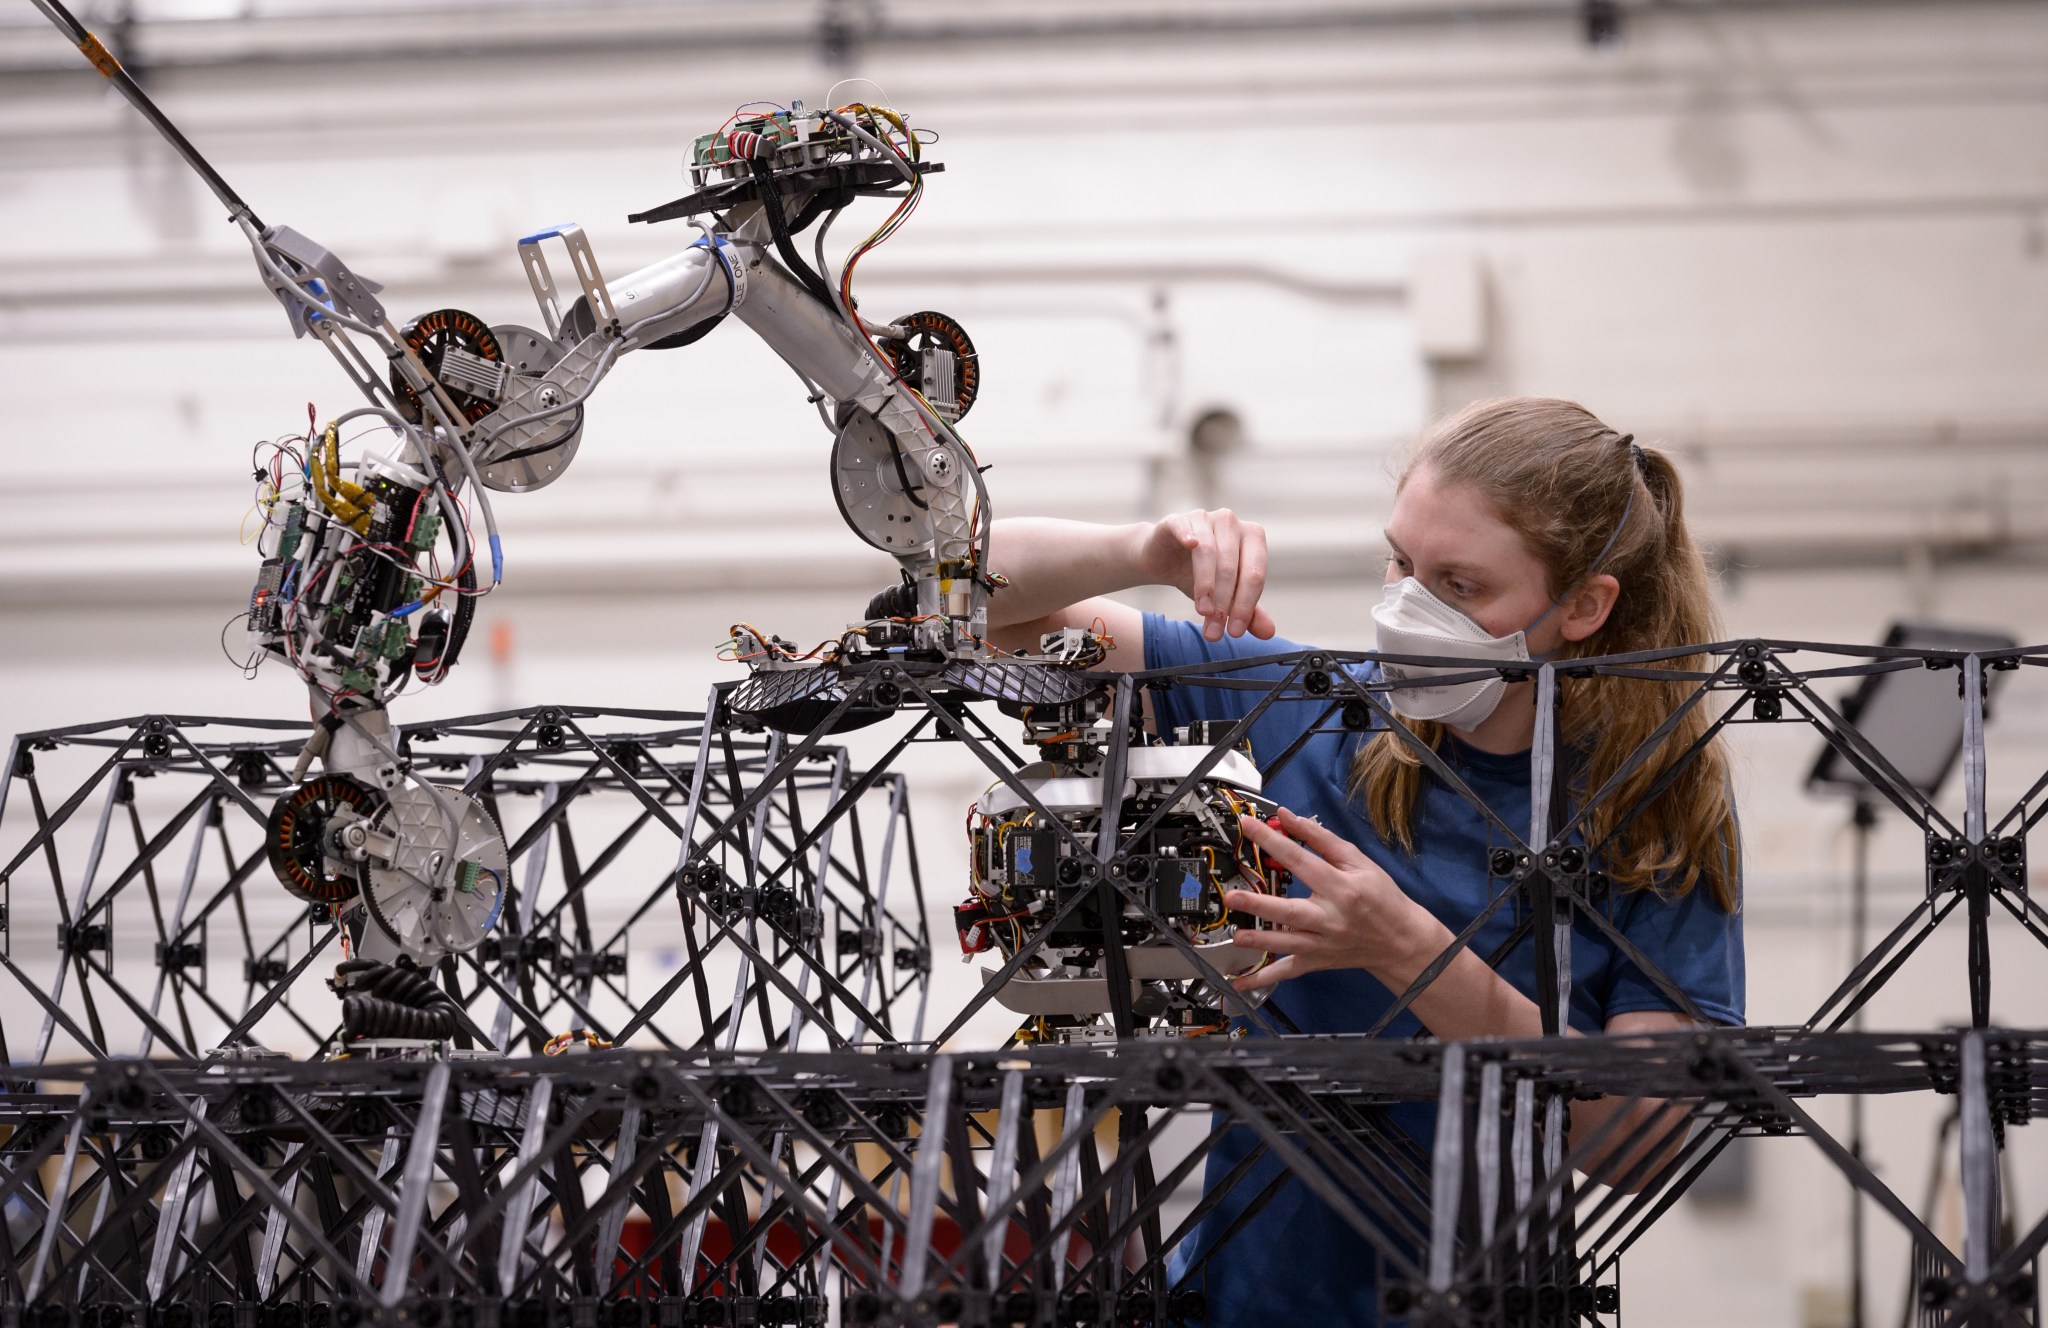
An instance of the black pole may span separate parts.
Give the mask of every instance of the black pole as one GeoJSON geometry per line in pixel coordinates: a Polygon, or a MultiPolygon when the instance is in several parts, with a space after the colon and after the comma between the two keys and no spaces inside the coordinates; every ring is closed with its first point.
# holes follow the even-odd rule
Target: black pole
{"type": "MultiPolygon", "coordinates": [[[[1868,915],[1868,883],[1870,843],[1877,816],[1875,802],[1858,795],[1852,811],[1853,853],[1850,899],[1850,951],[1852,964],[1861,962],[1866,950],[1868,915]]],[[[1850,1328],[1867,1328],[1864,1281],[1866,1250],[1865,1218],[1862,1192],[1852,1185],[1850,1189],[1849,1235],[1850,1328]]],[[[1861,1163],[1865,1152],[1865,1103],[1861,1093],[1849,1096],[1848,1148],[1851,1156],[1861,1163]]],[[[1859,1007],[1849,1022],[1849,1032],[1861,1031],[1864,1011],[1859,1007]]]]}
{"type": "Polygon", "coordinates": [[[260,232],[264,227],[255,214],[158,107],[97,36],[88,30],[59,0],[32,0],[36,7],[66,35],[92,65],[122,94],[201,178],[229,212],[230,220],[245,219],[260,232]]]}
{"type": "Polygon", "coordinates": [[[1544,1037],[1563,1036],[1568,1032],[1571,979],[1570,928],[1573,920],[1568,906],[1558,898],[1558,832],[1564,821],[1565,786],[1561,759],[1562,727],[1556,666],[1546,663],[1536,671],[1536,711],[1531,758],[1531,819],[1528,843],[1537,851],[1526,874],[1535,946],[1536,995],[1544,1037]]]}
{"type": "Polygon", "coordinates": [[[1102,960],[1115,1035],[1120,1043],[1133,1039],[1135,1024],[1128,963],[1122,932],[1122,897],[1110,879],[1111,872],[1122,873],[1125,860],[1116,853],[1120,838],[1123,793],[1136,700],[1134,684],[1128,674],[1118,677],[1112,708],[1112,737],[1102,757],[1103,801],[1096,850],[1096,893],[1103,949],[1102,960]]]}
{"type": "Polygon", "coordinates": [[[1985,801],[1985,768],[1983,730],[1985,714],[1985,680],[1983,659],[1973,652],[1961,662],[1964,729],[1963,752],[1966,803],[1965,832],[1970,855],[1962,877],[1967,903],[1968,937],[1968,978],[1972,1030],[1983,1030],[1990,1025],[1991,967],[1988,933],[1991,874],[1986,852],[1989,840],[1985,801]]]}

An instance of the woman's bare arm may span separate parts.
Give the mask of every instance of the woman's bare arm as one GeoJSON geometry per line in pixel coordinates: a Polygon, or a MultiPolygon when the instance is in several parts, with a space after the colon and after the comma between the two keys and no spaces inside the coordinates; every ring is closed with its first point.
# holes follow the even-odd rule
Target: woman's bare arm
{"type": "Polygon", "coordinates": [[[1142,585],[1170,585],[1190,598],[1210,640],[1247,633],[1263,638],[1274,635],[1272,619],[1258,603],[1265,586],[1266,548],[1264,529],[1225,510],[1180,513],[1158,521],[1112,526],[1048,518],[1012,518],[996,522],[991,543],[991,568],[1010,582],[990,600],[990,633],[995,644],[1007,649],[1030,649],[1044,632],[1067,626],[1087,627],[1099,618],[1118,645],[1105,666],[1132,669],[1143,656],[1142,617],[1136,610],[1101,597],[1142,585]]]}

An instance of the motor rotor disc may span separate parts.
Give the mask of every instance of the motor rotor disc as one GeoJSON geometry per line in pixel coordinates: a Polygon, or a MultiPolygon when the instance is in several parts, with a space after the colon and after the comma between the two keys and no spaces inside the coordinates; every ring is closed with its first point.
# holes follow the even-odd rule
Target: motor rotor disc
{"type": "Polygon", "coordinates": [[[503,908],[509,861],[504,838],[480,803],[457,790],[439,789],[439,797],[411,781],[394,789],[371,827],[372,834],[390,837],[396,844],[389,861],[373,858],[362,866],[362,893],[373,921],[394,942],[425,965],[442,955],[472,951],[494,926],[503,908]],[[439,802],[444,801],[457,816],[452,830],[439,802]]]}
{"type": "Polygon", "coordinates": [[[930,546],[929,519],[910,495],[926,482],[923,468],[916,457],[901,453],[878,420],[861,410],[842,427],[831,454],[832,489],[846,524],[870,545],[899,556],[916,554],[930,546]]]}
{"type": "MultiPolygon", "coordinates": [[[[530,424],[513,424],[494,434],[476,457],[482,482],[495,491],[523,492],[543,487],[561,476],[577,452],[584,420],[584,406],[580,403],[568,410],[530,424]]],[[[505,417],[515,419],[553,407],[558,386],[540,381],[565,356],[567,347],[530,328],[506,323],[492,329],[513,372],[505,408],[505,417]]]]}

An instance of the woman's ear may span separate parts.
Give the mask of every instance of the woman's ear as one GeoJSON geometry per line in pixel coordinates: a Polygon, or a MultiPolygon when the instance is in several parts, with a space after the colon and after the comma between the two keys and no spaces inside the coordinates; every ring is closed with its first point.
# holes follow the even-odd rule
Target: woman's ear
{"type": "Polygon", "coordinates": [[[1604,625],[1618,600],[1620,588],[1617,578],[1606,573],[1588,578],[1566,596],[1561,605],[1560,635],[1567,641],[1577,642],[1587,639],[1604,625]]]}

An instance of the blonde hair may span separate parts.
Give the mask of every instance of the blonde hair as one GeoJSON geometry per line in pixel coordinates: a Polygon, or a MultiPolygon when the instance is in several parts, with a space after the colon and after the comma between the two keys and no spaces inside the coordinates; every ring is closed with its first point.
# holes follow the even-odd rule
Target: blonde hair
{"type": "MultiPolygon", "coordinates": [[[[1425,466],[1443,483],[1466,485],[1482,496],[1545,567],[1553,600],[1598,572],[1616,576],[1622,591],[1604,624],[1583,641],[1565,643],[1559,659],[1644,651],[1714,641],[1719,633],[1705,562],[1684,524],[1682,485],[1670,458],[1617,432],[1575,402],[1541,398],[1514,398],[1477,403],[1437,423],[1421,439],[1403,471],[1401,484],[1425,466]],[[1597,568],[1593,563],[1611,537],[1613,545],[1597,568]]],[[[1712,717],[1698,705],[1587,819],[1585,830],[1599,869],[1619,886],[1681,896],[1704,881],[1712,898],[1730,912],[1737,906],[1736,839],[1725,752],[1718,738],[1703,746],[1640,815],[1616,831],[1623,812],[1641,802],[1678,757],[1704,736],[1712,717]]],[[[1581,798],[1604,785],[1626,758],[1680,707],[1692,688],[1689,683],[1597,676],[1559,680],[1564,745],[1581,759],[1572,793],[1581,798]]],[[[1412,854],[1414,808],[1427,774],[1417,754],[1397,733],[1382,731],[1363,745],[1352,771],[1352,788],[1381,837],[1412,854]]],[[[1447,729],[1440,723],[1410,721],[1411,730],[1432,749],[1439,749],[1447,729]]],[[[1701,670],[1705,655],[1664,661],[1664,669],[1701,670]]]]}

